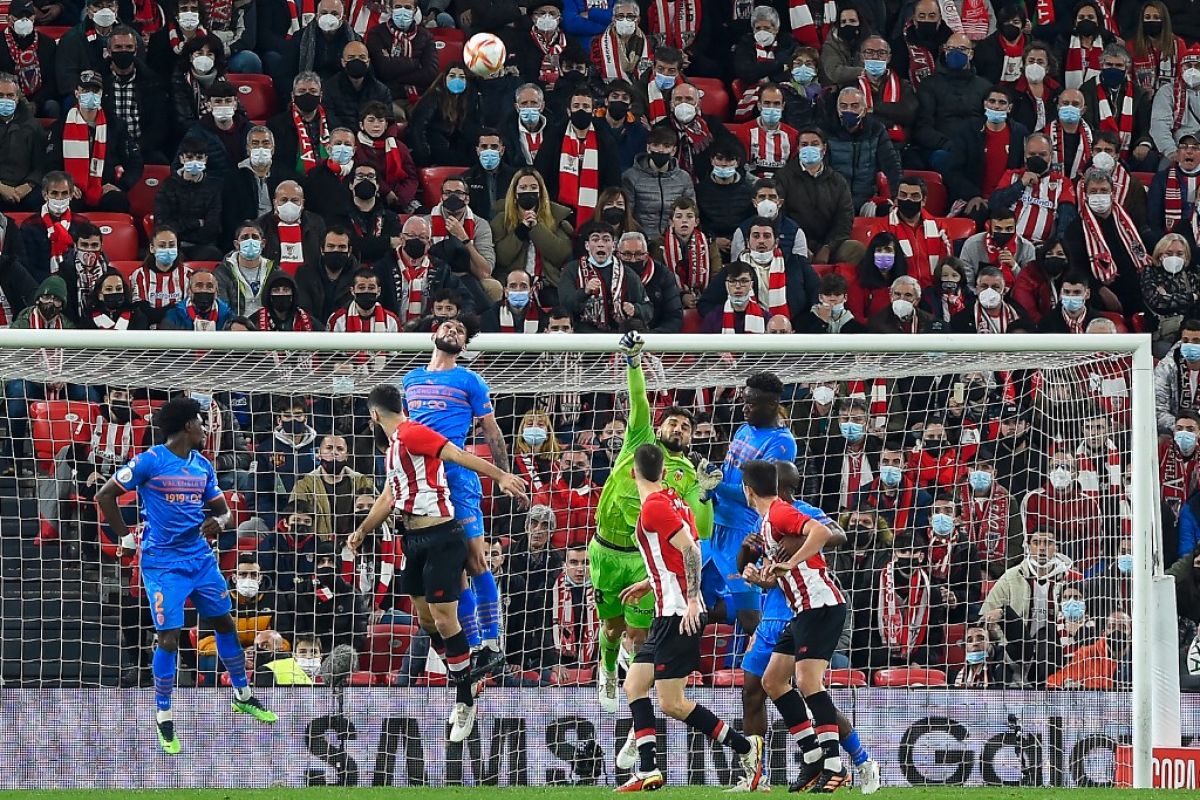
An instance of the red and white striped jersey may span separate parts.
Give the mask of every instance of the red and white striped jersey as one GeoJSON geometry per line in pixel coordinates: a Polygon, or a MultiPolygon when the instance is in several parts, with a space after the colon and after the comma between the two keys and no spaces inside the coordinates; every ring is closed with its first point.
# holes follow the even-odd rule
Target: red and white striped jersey
{"type": "Polygon", "coordinates": [[[151,266],[144,265],[135,269],[131,276],[132,298],[134,302],[144,302],[152,309],[164,308],[183,301],[184,294],[192,269],[181,260],[177,260],[176,264],[170,271],[162,272],[151,266]]]}
{"type": "Polygon", "coordinates": [[[419,423],[407,420],[397,427],[388,450],[386,464],[387,481],[392,490],[394,509],[407,515],[453,518],[454,511],[440,453],[449,441],[445,437],[419,423]]]}
{"type": "MultiPolygon", "coordinates": [[[[779,578],[779,585],[794,613],[813,609],[838,605],[846,602],[835,578],[829,572],[823,553],[818,553],[797,565],[792,571],[779,578]]],[[[761,532],[767,553],[773,551],[785,536],[799,536],[811,518],[784,500],[776,498],[761,526],[761,532]]]]}
{"type": "Polygon", "coordinates": [[[683,528],[687,528],[693,540],[699,542],[694,516],[689,506],[669,487],[648,496],[642,505],[635,532],[638,547],[646,566],[655,599],[655,617],[682,616],[687,613],[688,599],[684,558],[682,552],[670,543],[671,538],[683,528]]]}

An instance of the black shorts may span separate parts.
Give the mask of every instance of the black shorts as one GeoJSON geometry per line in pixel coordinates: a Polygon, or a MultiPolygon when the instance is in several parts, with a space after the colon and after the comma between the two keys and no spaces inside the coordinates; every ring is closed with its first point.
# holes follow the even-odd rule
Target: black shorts
{"type": "Polygon", "coordinates": [[[431,527],[405,531],[403,537],[404,567],[400,574],[400,585],[402,593],[415,597],[423,597],[430,603],[443,603],[457,601],[461,595],[463,584],[463,575],[468,557],[468,549],[463,528],[457,520],[448,521],[431,527]]]}
{"type": "Polygon", "coordinates": [[[793,657],[798,661],[815,659],[829,661],[836,650],[843,631],[847,612],[845,604],[841,604],[803,611],[792,618],[784,630],[772,652],[793,657]]]}
{"type": "Polygon", "coordinates": [[[700,660],[700,639],[707,621],[706,614],[700,616],[699,632],[693,635],[687,635],[681,632],[680,627],[683,618],[679,616],[658,617],[654,619],[645,642],[633,659],[633,663],[654,663],[654,679],[659,680],[685,678],[698,669],[700,660]]]}

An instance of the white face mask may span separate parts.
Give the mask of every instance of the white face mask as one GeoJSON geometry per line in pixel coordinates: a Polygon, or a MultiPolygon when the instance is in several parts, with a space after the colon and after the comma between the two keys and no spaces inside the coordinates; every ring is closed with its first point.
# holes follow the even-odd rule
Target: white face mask
{"type": "Polygon", "coordinates": [[[15,19],[12,26],[15,34],[22,37],[30,35],[33,31],[34,27],[34,23],[32,19],[26,18],[15,19]]]}
{"type": "Polygon", "coordinates": [[[732,308],[739,311],[744,310],[748,305],[750,300],[750,296],[748,293],[747,295],[740,297],[729,295],[728,299],[732,308]]]}
{"type": "Polygon", "coordinates": [[[559,26],[559,22],[558,18],[551,14],[543,14],[535,19],[535,25],[539,31],[548,33],[556,30],[559,26]]]}
{"type": "Polygon", "coordinates": [[[282,204],[276,209],[280,220],[286,223],[294,223],[300,219],[302,212],[302,206],[297,203],[289,201],[282,204]]]}
{"type": "Polygon", "coordinates": [[[249,159],[252,165],[261,167],[271,164],[273,156],[271,148],[255,148],[250,150],[249,159]]]}
{"type": "Polygon", "coordinates": [[[1000,307],[1002,300],[1002,296],[1000,292],[993,288],[989,287],[981,291],[978,296],[979,303],[986,309],[994,309],[1000,307]]]}
{"type": "Polygon", "coordinates": [[[65,214],[69,208],[70,203],[69,199],[48,199],[47,202],[48,210],[53,214],[57,216],[65,214]]]}
{"type": "Polygon", "coordinates": [[[222,122],[227,122],[232,120],[236,111],[235,107],[231,106],[211,106],[211,112],[215,121],[222,122]]]}
{"type": "Polygon", "coordinates": [[[914,306],[912,302],[905,299],[896,299],[892,301],[891,306],[894,315],[902,319],[906,318],[913,314],[914,310],[914,306]]]}
{"type": "Polygon", "coordinates": [[[638,27],[635,21],[624,19],[619,19],[614,22],[616,32],[619,36],[626,37],[632,35],[638,27]]]}
{"type": "Polygon", "coordinates": [[[113,26],[117,20],[117,15],[115,11],[111,9],[99,9],[93,13],[92,19],[96,26],[105,28],[113,26]]]}
{"type": "Polygon", "coordinates": [[[1200,68],[1190,67],[1182,71],[1182,78],[1186,85],[1193,89],[1199,87],[1200,87],[1200,68]]]}
{"type": "Polygon", "coordinates": [[[812,396],[814,401],[818,404],[824,406],[830,405],[833,401],[835,397],[835,392],[832,388],[825,386],[817,386],[812,391],[812,396]]]}
{"type": "Polygon", "coordinates": [[[756,264],[763,266],[771,263],[774,257],[773,251],[750,251],[750,259],[756,264]]]}
{"type": "Polygon", "coordinates": [[[341,26],[341,21],[336,14],[323,14],[318,17],[318,27],[323,31],[328,33],[338,30],[341,26]]]}
{"type": "Polygon", "coordinates": [[[236,588],[240,596],[247,598],[254,598],[259,592],[260,584],[260,580],[256,578],[238,578],[236,581],[236,588]]]}
{"type": "Polygon", "coordinates": [[[1164,270],[1170,274],[1177,274],[1184,268],[1184,260],[1183,256],[1169,255],[1163,257],[1161,262],[1164,270]]]}
{"type": "Polygon", "coordinates": [[[194,71],[198,74],[206,74],[212,71],[215,65],[215,61],[213,57],[208,55],[201,54],[193,57],[192,64],[194,71]]]}
{"type": "Polygon", "coordinates": [[[1024,74],[1027,80],[1034,83],[1038,83],[1042,82],[1046,74],[1046,69],[1043,65],[1036,63],[1030,63],[1025,66],[1024,74]]]}
{"type": "Polygon", "coordinates": [[[1112,196],[1109,194],[1093,194],[1087,196],[1087,202],[1090,209],[1096,213],[1105,213],[1110,211],[1112,203],[1112,196]]]}
{"type": "Polygon", "coordinates": [[[754,41],[761,47],[768,47],[774,43],[776,39],[776,34],[768,30],[760,30],[754,32],[754,41]]]}
{"type": "Polygon", "coordinates": [[[199,27],[200,19],[199,12],[189,11],[187,12],[180,12],[178,16],[179,27],[184,30],[191,31],[199,27]]]}
{"type": "Polygon", "coordinates": [[[759,216],[770,218],[774,218],[778,214],[779,208],[777,203],[773,200],[765,199],[757,203],[756,210],[759,216]]]}
{"type": "Polygon", "coordinates": [[[1048,476],[1051,484],[1055,489],[1060,491],[1069,487],[1073,481],[1069,470],[1061,467],[1052,469],[1048,476]]]}
{"type": "Polygon", "coordinates": [[[676,119],[683,124],[688,124],[697,116],[697,107],[690,103],[684,103],[682,102],[675,106],[673,112],[676,119]]]}
{"type": "Polygon", "coordinates": [[[1093,167],[1105,172],[1111,172],[1115,168],[1116,162],[1115,158],[1110,154],[1103,151],[1094,153],[1092,161],[1093,167]]]}
{"type": "Polygon", "coordinates": [[[310,678],[314,677],[319,669],[321,660],[316,657],[297,657],[295,660],[300,669],[306,673],[310,678]]]}

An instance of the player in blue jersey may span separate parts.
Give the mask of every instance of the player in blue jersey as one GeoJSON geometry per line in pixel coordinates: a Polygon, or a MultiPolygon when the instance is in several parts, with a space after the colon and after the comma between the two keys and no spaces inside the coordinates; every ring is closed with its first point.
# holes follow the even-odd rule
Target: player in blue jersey
{"type": "Polygon", "coordinates": [[[214,628],[217,651],[235,689],[231,709],[270,724],[277,721],[276,715],[262,706],[249,689],[244,656],[232,615],[228,586],[209,541],[218,536],[231,517],[226,501],[219,488],[213,466],[199,451],[209,434],[198,401],[185,397],[170,401],[158,411],[156,422],[165,442],[138,455],[115,473],[96,495],[97,504],[118,541],[123,541],[129,533],[116,500],[127,491],[137,490],[143,523],[140,565],[142,581],[150,603],[158,640],[152,663],[157,708],[156,727],[161,748],[170,756],[181,752],[171,715],[171,697],[174,686],[179,635],[184,623],[184,605],[190,599],[204,625],[214,628]]]}
{"type": "MultiPolygon", "coordinates": [[[[761,682],[778,641],[794,615],[783,592],[771,578],[762,579],[754,568],[745,569],[757,563],[764,554],[761,537],[757,534],[746,538],[737,560],[747,575],[765,589],[762,620],[757,628],[753,643],[742,661],[744,680],[742,692],[743,716],[743,729],[746,734],[765,735],[767,726],[766,705],[767,693],[761,682]]],[[[832,534],[827,543],[831,549],[847,544],[846,532],[822,510],[802,500],[794,499],[800,484],[800,476],[794,462],[776,462],[779,497],[792,505],[804,514],[829,528],[832,534]]],[[[864,794],[872,794],[880,788],[879,768],[859,739],[858,733],[848,719],[838,710],[837,715],[841,743],[858,770],[859,782],[864,794]]],[[[819,776],[822,765],[821,752],[810,718],[808,727],[797,736],[803,756],[801,772],[792,785],[792,792],[806,788],[819,776]]],[[[769,787],[771,782],[764,780],[759,786],[769,787]]]]}
{"type": "Polygon", "coordinates": [[[715,491],[713,536],[702,547],[705,562],[702,583],[704,601],[713,620],[736,621],[748,633],[754,632],[761,617],[760,606],[761,590],[743,579],[737,561],[743,541],[758,527],[758,514],[747,505],[742,487],[741,464],[751,460],[794,461],[796,457],[796,442],[790,430],[780,423],[780,401],[784,386],[775,374],[761,372],[750,376],[746,381],[743,410],[746,421],[732,437],[722,469],[723,479],[715,491]]]}
{"type": "MultiPolygon", "coordinates": [[[[457,364],[457,359],[479,330],[478,319],[468,314],[442,323],[433,334],[434,349],[428,366],[410,371],[402,380],[408,416],[440,434],[463,449],[476,421],[490,451],[493,463],[504,472],[510,472],[510,459],[504,437],[496,421],[487,383],[477,373],[457,364]]],[[[505,661],[500,646],[500,601],[498,587],[486,561],[482,509],[482,486],[477,474],[456,464],[447,463],[445,467],[456,518],[465,530],[469,547],[468,571],[472,582],[459,599],[459,619],[475,654],[470,676],[475,680],[501,667],[505,661]]]]}

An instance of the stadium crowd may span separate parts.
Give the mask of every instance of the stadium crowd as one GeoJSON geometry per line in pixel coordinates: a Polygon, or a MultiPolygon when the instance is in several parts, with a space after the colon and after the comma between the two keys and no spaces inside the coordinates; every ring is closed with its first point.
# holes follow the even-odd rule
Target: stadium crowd
{"type": "MultiPolygon", "coordinates": [[[[485,332],[892,333],[1151,332],[1155,339],[1164,557],[1178,580],[1181,659],[1200,622],[1200,458],[1200,10],[1190,0],[857,1],[413,0],[12,0],[0,61],[0,327],[117,330],[427,331],[446,318],[477,315],[485,332]],[[464,40],[483,31],[504,41],[509,59],[497,75],[479,76],[460,59],[464,40]]],[[[829,557],[853,608],[836,667],[875,677],[892,667],[930,668],[953,686],[1119,687],[1129,683],[1128,385],[1120,364],[1100,361],[1070,376],[988,372],[906,382],[862,381],[787,387],[784,418],[799,442],[800,496],[838,519],[850,542],[829,557]]],[[[421,680],[426,656],[418,633],[401,662],[374,662],[376,626],[412,622],[392,589],[399,539],[385,535],[357,559],[340,542],[372,506],[382,478],[362,407],[350,399],[191,391],[208,412],[210,455],[240,522],[220,539],[240,628],[266,682],[308,682],[334,646],[352,645],[393,684],[421,680]]],[[[509,682],[587,682],[598,635],[586,555],[600,489],[623,438],[625,400],[612,394],[497,397],[498,416],[536,501],[526,513],[498,499],[488,505],[490,560],[505,598],[509,682]]],[[[36,476],[41,546],[74,537],[90,555],[118,559],[90,500],[117,467],[150,442],[155,392],[7,379],[8,473],[36,476]],[[42,401],[92,402],[85,437],[43,453],[53,414],[42,401]]],[[[148,611],[136,583],[136,560],[122,555],[121,670],[129,685],[147,682],[148,611]]],[[[691,450],[717,464],[740,418],[733,390],[686,397],[697,415],[691,450]]],[[[716,629],[706,681],[725,680],[749,634],[729,624],[716,629]]],[[[190,648],[199,675],[216,682],[211,636],[195,630],[190,648]]]]}

